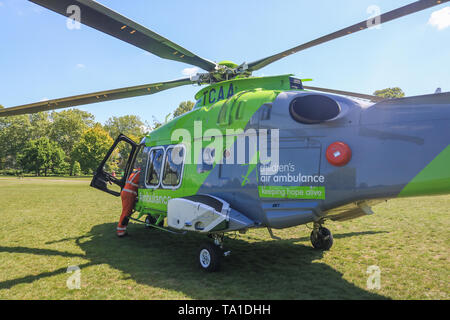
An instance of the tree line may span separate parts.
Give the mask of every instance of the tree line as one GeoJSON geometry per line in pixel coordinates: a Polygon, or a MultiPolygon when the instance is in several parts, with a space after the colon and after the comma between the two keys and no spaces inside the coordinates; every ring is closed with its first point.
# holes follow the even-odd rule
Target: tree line
{"type": "MultiPolygon", "coordinates": [[[[136,142],[139,143],[148,132],[164,124],[154,118],[152,126],[135,115],[128,115],[120,117],[111,117],[103,124],[95,121],[95,117],[91,113],[77,109],[69,109],[61,111],[43,112],[30,115],[22,115],[4,118],[0,118],[0,174],[12,175],[33,174],[37,176],[60,175],[68,175],[72,176],[89,175],[96,169],[119,134],[123,133],[136,142]]],[[[173,118],[193,109],[194,103],[190,101],[181,102],[171,118],[173,118]]],[[[168,121],[171,116],[170,113],[164,121],[168,121]]]]}

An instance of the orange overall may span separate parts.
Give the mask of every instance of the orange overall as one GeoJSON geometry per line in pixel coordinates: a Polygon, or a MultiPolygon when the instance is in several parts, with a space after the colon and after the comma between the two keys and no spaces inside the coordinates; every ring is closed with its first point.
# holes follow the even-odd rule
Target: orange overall
{"type": "Polygon", "coordinates": [[[122,212],[117,228],[117,235],[122,236],[126,235],[126,231],[129,220],[129,217],[132,213],[137,197],[137,193],[140,173],[140,169],[130,174],[125,186],[121,192],[122,206],[122,212]]]}

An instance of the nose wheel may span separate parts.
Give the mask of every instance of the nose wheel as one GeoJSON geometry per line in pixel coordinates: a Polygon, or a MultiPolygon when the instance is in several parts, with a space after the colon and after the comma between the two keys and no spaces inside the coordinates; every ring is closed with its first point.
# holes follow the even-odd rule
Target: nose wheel
{"type": "Polygon", "coordinates": [[[209,236],[214,239],[214,243],[208,242],[203,243],[200,247],[198,251],[198,263],[200,268],[205,271],[210,272],[214,272],[219,270],[221,263],[222,257],[230,255],[230,251],[224,252],[223,247],[223,235],[214,234],[209,236]]]}
{"type": "Polygon", "coordinates": [[[324,251],[328,250],[332,247],[333,243],[333,238],[332,234],[330,230],[322,226],[318,223],[314,223],[314,227],[312,233],[311,231],[310,239],[312,244],[315,249],[320,250],[324,250],[324,251]]]}
{"type": "Polygon", "coordinates": [[[213,272],[217,271],[220,267],[222,253],[220,248],[215,245],[211,243],[204,243],[199,249],[199,254],[198,256],[199,260],[198,260],[200,268],[208,272],[213,272]]]}

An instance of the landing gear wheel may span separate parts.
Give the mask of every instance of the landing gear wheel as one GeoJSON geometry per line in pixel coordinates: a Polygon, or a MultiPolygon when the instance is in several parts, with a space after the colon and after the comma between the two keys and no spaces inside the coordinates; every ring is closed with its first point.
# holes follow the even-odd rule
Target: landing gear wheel
{"type": "Polygon", "coordinates": [[[149,214],[146,218],[145,221],[145,226],[146,228],[150,228],[152,227],[148,225],[155,225],[161,227],[165,226],[164,225],[164,220],[163,220],[158,224],[156,224],[157,220],[156,218],[149,214]]]}
{"type": "Polygon", "coordinates": [[[312,230],[310,238],[312,244],[315,249],[322,250],[328,250],[332,247],[333,243],[333,237],[331,231],[324,227],[320,227],[316,230],[312,230]]]}
{"type": "Polygon", "coordinates": [[[208,272],[214,272],[218,270],[220,266],[221,258],[223,254],[220,248],[214,244],[208,242],[201,245],[198,252],[198,260],[200,268],[208,272]]]}

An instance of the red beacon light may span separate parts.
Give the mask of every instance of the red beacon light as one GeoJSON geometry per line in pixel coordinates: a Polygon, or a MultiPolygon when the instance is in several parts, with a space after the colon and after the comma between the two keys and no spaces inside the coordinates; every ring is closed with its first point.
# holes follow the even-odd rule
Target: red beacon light
{"type": "Polygon", "coordinates": [[[351,149],[348,145],[343,142],[335,142],[328,146],[328,147],[326,151],[326,157],[329,163],[333,165],[338,167],[346,165],[351,159],[352,155],[352,153],[351,149]]]}

